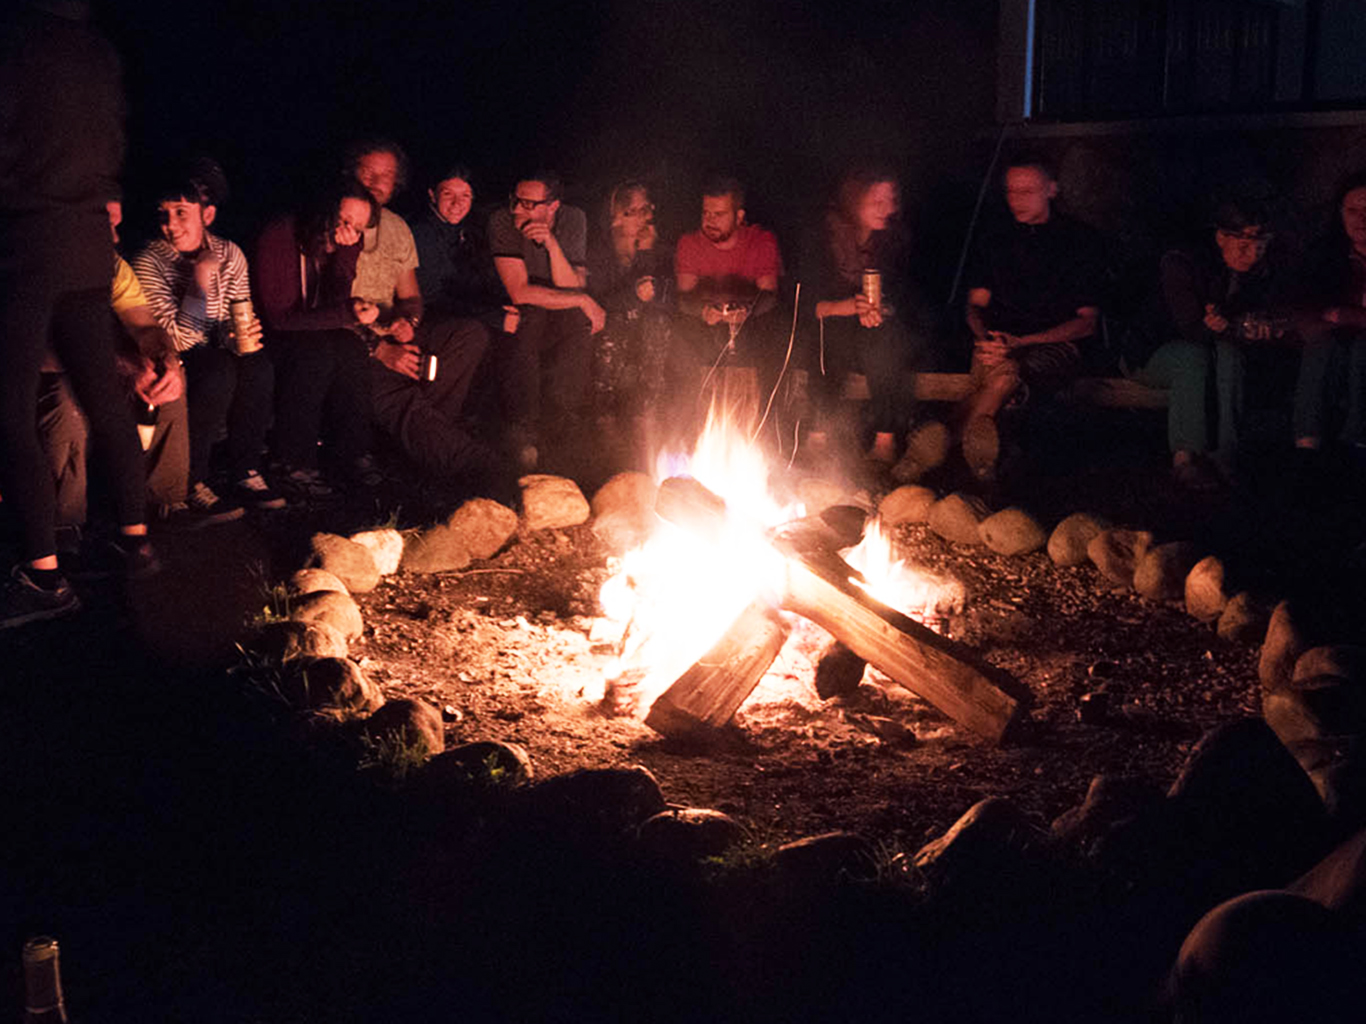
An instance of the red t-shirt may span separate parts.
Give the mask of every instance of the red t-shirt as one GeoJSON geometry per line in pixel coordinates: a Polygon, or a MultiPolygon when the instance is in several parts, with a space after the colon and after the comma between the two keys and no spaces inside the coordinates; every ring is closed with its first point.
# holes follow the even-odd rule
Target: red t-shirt
{"type": "Polygon", "coordinates": [[[781,277],[783,272],[777,240],[772,232],[754,225],[743,225],[736,232],[736,245],[729,249],[719,249],[699,231],[683,235],[676,244],[675,271],[678,275],[689,274],[715,282],[740,279],[753,283],[766,276],[781,277]]]}

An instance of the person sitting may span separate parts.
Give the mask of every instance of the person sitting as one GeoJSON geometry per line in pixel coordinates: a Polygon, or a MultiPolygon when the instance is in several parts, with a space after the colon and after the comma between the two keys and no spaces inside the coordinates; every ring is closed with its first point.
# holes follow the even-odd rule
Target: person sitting
{"type": "Polygon", "coordinates": [[[1219,477],[1231,477],[1235,472],[1245,408],[1247,357],[1250,346],[1273,340],[1273,334],[1284,333],[1284,318],[1276,309],[1285,301],[1284,275],[1276,273],[1267,253],[1272,240],[1269,211],[1261,203],[1245,200],[1222,203],[1216,210],[1209,243],[1192,251],[1174,250],[1163,255],[1160,264],[1160,291],[1124,342],[1124,369],[1140,383],[1168,389],[1168,440],[1175,480],[1182,485],[1203,491],[1219,485],[1219,477]],[[1208,433],[1207,388],[1212,372],[1215,384],[1217,432],[1212,445],[1208,433]]]}
{"type": "Polygon", "coordinates": [[[990,479],[995,473],[1000,441],[995,417],[1009,403],[1022,401],[1028,394],[1051,394],[1076,376],[1083,363],[1082,345],[1096,333],[1099,317],[1100,276],[1097,240],[1092,231],[1053,208],[1060,189],[1050,165],[1035,156],[1024,156],[1009,163],[1004,176],[1004,192],[1012,219],[1002,229],[981,239],[965,277],[967,292],[966,320],[973,338],[972,372],[973,390],[957,410],[965,460],[978,479],[990,479]]]}
{"type": "Polygon", "coordinates": [[[659,244],[654,219],[655,208],[645,183],[630,179],[614,187],[607,201],[604,228],[589,241],[589,291],[607,312],[607,325],[600,336],[596,351],[594,380],[600,412],[608,416],[624,410],[636,416],[647,415],[656,407],[665,390],[664,368],[669,346],[669,318],[665,312],[668,278],[667,255],[659,244]]]}
{"type": "Polygon", "coordinates": [[[745,190],[733,177],[715,177],[703,186],[700,230],[681,236],[676,246],[674,267],[679,309],[676,356],[682,359],[670,376],[686,375],[679,382],[684,394],[692,393],[699,378],[696,370],[718,365],[723,356],[756,369],[761,392],[767,396],[777,385],[788,356],[787,326],[779,315],[778,284],[784,270],[776,236],[765,228],[746,223],[745,190]]]}
{"type": "Polygon", "coordinates": [[[370,193],[354,182],[344,181],[329,189],[305,213],[288,215],[269,224],[260,234],[255,254],[257,303],[275,364],[277,377],[273,450],[282,467],[284,484],[304,497],[324,498],[333,490],[323,479],[317,462],[325,412],[331,408],[331,437],[339,466],[353,466],[371,451],[369,350],[355,328],[375,323],[379,306],[351,295],[363,232],[378,222],[380,208],[370,193]]]}
{"type": "Polygon", "coordinates": [[[807,440],[821,445],[848,373],[856,371],[866,376],[870,397],[869,414],[873,436],[870,458],[887,464],[896,460],[898,440],[907,431],[914,401],[913,365],[921,345],[910,328],[911,299],[903,279],[903,245],[895,218],[899,210],[899,188],[895,176],[886,171],[868,169],[846,174],[818,229],[811,232],[804,247],[803,282],[814,302],[814,318],[803,318],[808,333],[815,322],[814,357],[808,360],[822,417],[807,440]],[[870,301],[863,278],[870,272],[876,274],[877,302],[870,301]]]}
{"type": "Polygon", "coordinates": [[[518,308],[519,322],[502,357],[502,393],[509,445],[522,468],[534,468],[538,459],[541,436],[572,437],[579,428],[590,396],[592,350],[591,337],[605,327],[605,311],[586,291],[587,220],[582,209],[562,203],[560,179],[551,172],[537,172],[518,181],[507,205],[491,213],[488,231],[495,267],[511,302],[518,308]]]}
{"type": "Polygon", "coordinates": [[[1303,305],[1310,316],[1298,323],[1304,344],[1296,390],[1293,420],[1296,448],[1317,450],[1336,435],[1358,462],[1366,465],[1366,171],[1349,176],[1339,189],[1334,209],[1334,228],[1305,262],[1303,305]],[[1335,404],[1345,407],[1340,425],[1331,422],[1335,404]]]}
{"type": "MultiPolygon", "coordinates": [[[[380,209],[378,223],[364,229],[351,295],[378,308],[378,316],[363,328],[373,355],[369,373],[370,416],[422,473],[446,479],[486,473],[493,461],[492,453],[467,432],[461,414],[473,379],[487,349],[489,330],[476,319],[426,314],[417,274],[418,257],[413,235],[405,221],[386,206],[407,180],[407,158],[398,144],[385,140],[364,140],[350,148],[346,174],[368,190],[380,209]]],[[[364,484],[378,483],[377,469],[367,455],[352,463],[353,476],[364,484]]]]}
{"type": "Polygon", "coordinates": [[[233,324],[232,304],[251,300],[247,259],[237,245],[210,232],[224,185],[216,165],[200,160],[162,188],[157,202],[161,238],[148,244],[131,262],[156,321],[170,334],[185,370],[189,424],[189,504],[200,516],[226,516],[235,505],[247,504],[264,510],[284,507],[285,499],[267,484],[259,469],[270,421],[274,367],[261,345],[261,326],[254,313],[241,329],[233,324]],[[209,485],[211,450],[226,426],[228,474],[235,487],[231,497],[221,496],[209,485]]]}

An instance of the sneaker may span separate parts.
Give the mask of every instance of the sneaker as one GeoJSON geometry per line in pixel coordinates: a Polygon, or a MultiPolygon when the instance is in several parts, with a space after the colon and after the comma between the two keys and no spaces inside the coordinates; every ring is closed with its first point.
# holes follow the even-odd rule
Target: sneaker
{"type": "Polygon", "coordinates": [[[335,490],[324,481],[318,469],[295,468],[287,470],[279,477],[284,487],[305,501],[329,498],[334,496],[335,490]]]}
{"type": "Polygon", "coordinates": [[[118,576],[131,580],[142,580],[156,575],[162,570],[162,563],[155,549],[145,536],[118,535],[105,541],[87,543],[67,571],[73,579],[92,581],[118,576]]]}
{"type": "Polygon", "coordinates": [[[221,498],[203,482],[191,486],[186,501],[163,504],[157,508],[156,521],[167,528],[190,531],[243,518],[244,510],[241,505],[221,498]]]}
{"type": "Polygon", "coordinates": [[[258,509],[271,510],[284,508],[287,504],[285,497],[272,489],[259,472],[253,469],[240,479],[236,486],[237,494],[244,504],[248,504],[258,509]]]}
{"type": "Polygon", "coordinates": [[[965,461],[975,477],[980,481],[988,481],[994,478],[1000,451],[1000,442],[999,435],[995,422],[992,418],[983,416],[972,419],[965,428],[962,440],[962,448],[965,461]]]}
{"type": "Polygon", "coordinates": [[[349,471],[351,478],[360,486],[371,488],[379,486],[384,480],[384,474],[379,468],[373,456],[367,454],[356,458],[351,464],[349,471]]]}
{"type": "Polygon", "coordinates": [[[51,589],[40,587],[32,580],[22,565],[16,565],[0,590],[0,629],[16,627],[32,622],[58,618],[76,612],[81,607],[79,598],[63,577],[57,577],[57,586],[51,589]]]}

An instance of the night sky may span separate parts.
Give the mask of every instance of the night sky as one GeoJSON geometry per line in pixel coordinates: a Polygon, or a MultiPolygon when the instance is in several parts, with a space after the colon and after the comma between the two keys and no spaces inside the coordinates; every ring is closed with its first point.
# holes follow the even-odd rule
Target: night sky
{"type": "MultiPolygon", "coordinates": [[[[738,0],[606,0],[597,4],[505,2],[443,3],[289,0],[257,4],[217,0],[169,5],[157,0],[108,0],[97,6],[101,23],[123,55],[130,104],[129,199],[135,201],[148,175],[180,152],[209,152],[224,165],[235,194],[221,221],[226,231],[250,231],[268,214],[303,198],[319,175],[330,174],[347,139],[374,132],[394,136],[410,150],[419,182],[458,159],[474,167],[480,201],[501,197],[521,170],[549,165],[563,172],[571,199],[592,207],[624,176],[643,175],[656,185],[665,231],[693,227],[698,182],[708,170],[733,169],[751,186],[750,216],[791,234],[823,202],[833,175],[849,164],[879,158],[904,172],[910,200],[948,177],[981,172],[965,157],[990,130],[995,84],[995,3],[990,0],[868,0],[823,4],[738,0]]],[[[415,187],[395,203],[402,212],[421,207],[415,187]]],[[[135,226],[141,210],[126,211],[135,226]]]]}

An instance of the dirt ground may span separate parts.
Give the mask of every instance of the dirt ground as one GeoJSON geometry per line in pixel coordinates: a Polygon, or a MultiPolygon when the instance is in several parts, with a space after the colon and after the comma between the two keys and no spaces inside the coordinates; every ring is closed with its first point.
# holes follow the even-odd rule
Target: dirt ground
{"type": "Polygon", "coordinates": [[[855,696],[822,701],[814,690],[814,657],[830,638],[821,628],[792,616],[794,635],[720,742],[704,747],[667,740],[634,718],[609,717],[595,701],[615,648],[594,638],[598,590],[609,574],[607,554],[587,527],[520,535],[496,557],[459,573],[393,576],[361,601],[367,632],[352,651],[390,698],[418,697],[445,709],[448,745],[488,738],[525,746],[540,777],[588,767],[642,764],[657,776],[667,799],[677,804],[717,808],[741,819],[763,845],[847,828],[911,852],[947,828],[967,807],[987,796],[1007,796],[1044,824],[1080,801],[1094,774],[1142,775],[1166,785],[1201,732],[1224,720],[1259,711],[1255,648],[1225,642],[1176,606],[1157,606],[1109,585],[1093,567],[1058,568],[1042,552],[1016,559],[947,543],[922,526],[902,526],[895,539],[911,563],[960,581],[968,594],[964,612],[947,620],[946,631],[1022,681],[1036,698],[1029,727],[1018,741],[1002,747],[983,741],[871,668],[855,696]],[[1079,720],[1080,698],[1103,682],[1113,694],[1105,722],[1085,725],[1079,720]]]}

